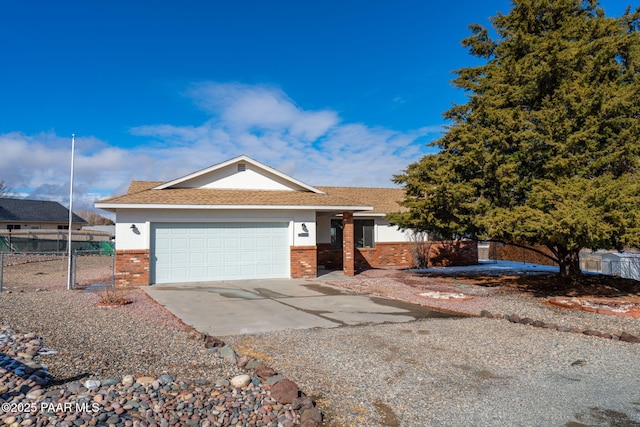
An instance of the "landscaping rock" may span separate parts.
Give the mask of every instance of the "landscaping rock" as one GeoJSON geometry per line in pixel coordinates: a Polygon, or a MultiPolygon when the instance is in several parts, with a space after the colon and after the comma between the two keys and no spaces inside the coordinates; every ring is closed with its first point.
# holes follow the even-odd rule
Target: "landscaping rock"
{"type": "Polygon", "coordinates": [[[264,365],[260,364],[254,368],[254,373],[255,371],[256,375],[262,378],[267,378],[272,376],[276,374],[276,371],[273,369],[264,365]]]}
{"type": "Polygon", "coordinates": [[[626,332],[622,332],[619,337],[620,342],[621,341],[633,343],[640,343],[640,338],[636,336],[630,334],[626,332]]]}
{"type": "Polygon", "coordinates": [[[294,399],[298,398],[299,389],[297,385],[292,380],[285,379],[278,382],[272,387],[270,391],[271,397],[279,403],[283,404],[287,404],[292,403],[294,399]]]}
{"type": "Polygon", "coordinates": [[[248,375],[244,374],[243,375],[239,375],[234,377],[230,380],[230,383],[233,387],[240,388],[247,386],[250,382],[252,378],[248,375]]]}

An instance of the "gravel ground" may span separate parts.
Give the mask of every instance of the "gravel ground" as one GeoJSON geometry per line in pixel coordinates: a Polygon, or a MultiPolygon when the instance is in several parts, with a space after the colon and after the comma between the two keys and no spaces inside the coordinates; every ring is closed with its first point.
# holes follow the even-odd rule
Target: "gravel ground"
{"type": "MultiPolygon", "coordinates": [[[[327,425],[344,427],[354,425],[389,426],[467,426],[509,425],[514,426],[640,426],[640,345],[510,323],[506,320],[468,318],[456,320],[430,319],[410,323],[300,331],[295,330],[227,338],[229,342],[241,351],[270,355],[268,363],[314,393],[320,407],[325,409],[327,425]]],[[[493,289],[430,279],[419,288],[408,286],[393,271],[371,270],[357,276],[356,280],[332,280],[328,282],[353,290],[364,291],[442,309],[477,315],[483,310],[505,314],[514,314],[566,326],[616,333],[625,332],[640,336],[640,320],[568,310],[544,304],[545,299],[493,289]],[[418,293],[428,290],[463,292],[474,297],[465,301],[443,301],[420,297],[418,293]]]]}
{"type": "MultiPolygon", "coordinates": [[[[224,338],[239,353],[259,358],[297,384],[317,401],[329,426],[479,426],[490,425],[537,426],[640,426],[640,345],[482,318],[454,319],[428,319],[409,323],[287,331],[224,338]]],[[[56,382],[79,378],[121,377],[126,374],[206,379],[215,381],[245,372],[207,352],[200,342],[194,341],[184,326],[139,290],[130,290],[131,305],[113,308],[97,308],[98,294],[65,290],[59,285],[36,288],[28,287],[0,293],[0,322],[25,332],[32,331],[43,339],[46,346],[58,352],[38,359],[47,366],[56,382]]],[[[543,305],[542,300],[519,294],[504,294],[495,289],[467,286],[465,291],[474,299],[454,302],[421,298],[394,273],[376,270],[336,283],[348,288],[472,314],[484,309],[496,313],[511,313],[566,325],[617,333],[624,331],[640,336],[640,320],[578,312],[543,305]]],[[[461,289],[459,285],[434,281],[422,289],[461,289]]]]}
{"type": "Polygon", "coordinates": [[[55,289],[42,291],[0,292],[0,323],[25,332],[34,332],[43,339],[46,346],[56,351],[54,355],[41,356],[40,361],[48,366],[55,382],[64,382],[74,378],[94,378],[121,377],[128,374],[140,376],[158,376],[169,374],[175,377],[213,380],[243,373],[240,369],[227,365],[220,359],[207,352],[203,345],[192,338],[187,328],[139,289],[128,290],[127,295],[134,303],[120,307],[96,307],[100,294],[91,292],[59,290],[55,289]]]}

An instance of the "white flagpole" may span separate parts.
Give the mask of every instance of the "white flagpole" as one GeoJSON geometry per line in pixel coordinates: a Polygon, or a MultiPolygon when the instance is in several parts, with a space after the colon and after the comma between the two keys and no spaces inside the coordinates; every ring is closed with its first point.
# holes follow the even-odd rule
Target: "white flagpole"
{"type": "Polygon", "coordinates": [[[73,198],[74,176],[74,167],[75,145],[75,134],[72,134],[71,166],[70,180],[69,213],[68,236],[68,240],[67,244],[68,248],[68,290],[73,289],[72,276],[72,231],[73,209],[73,198]]]}

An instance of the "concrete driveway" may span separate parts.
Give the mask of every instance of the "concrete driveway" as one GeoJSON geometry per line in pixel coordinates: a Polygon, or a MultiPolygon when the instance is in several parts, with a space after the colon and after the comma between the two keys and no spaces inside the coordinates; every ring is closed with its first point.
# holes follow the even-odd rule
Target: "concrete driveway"
{"type": "Polygon", "coordinates": [[[215,336],[222,336],[257,333],[289,329],[329,328],[345,325],[353,325],[407,322],[425,318],[458,317],[451,314],[434,311],[420,306],[370,295],[357,294],[341,288],[312,280],[294,279],[267,279],[257,280],[153,285],[144,289],[148,295],[196,330],[215,336]]]}

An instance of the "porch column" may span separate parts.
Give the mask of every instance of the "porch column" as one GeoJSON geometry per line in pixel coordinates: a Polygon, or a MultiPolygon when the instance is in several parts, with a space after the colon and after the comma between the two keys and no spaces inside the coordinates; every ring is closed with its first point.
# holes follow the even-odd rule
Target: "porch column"
{"type": "Polygon", "coordinates": [[[355,252],[354,237],[353,212],[343,212],[343,271],[346,276],[355,276],[355,252]]]}

